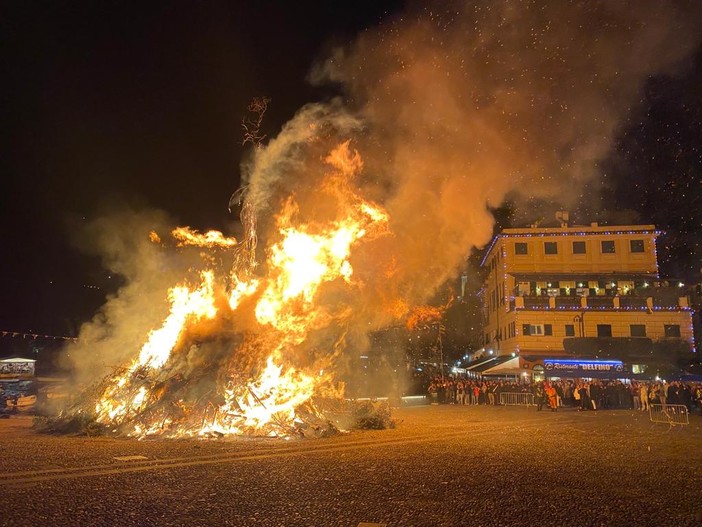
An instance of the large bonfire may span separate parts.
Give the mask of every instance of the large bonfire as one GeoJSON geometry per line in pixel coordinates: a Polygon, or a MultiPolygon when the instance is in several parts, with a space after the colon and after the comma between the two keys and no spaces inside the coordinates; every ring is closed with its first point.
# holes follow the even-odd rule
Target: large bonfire
{"type": "MultiPolygon", "coordinates": [[[[107,432],[138,437],[204,437],[242,435],[287,436],[306,427],[325,426],[320,404],[343,397],[343,386],[330,373],[343,345],[343,331],[337,331],[328,352],[310,361],[308,336],[331,327],[343,328],[344,318],[350,316],[348,308],[318,302],[320,290],[324,285],[349,288],[357,287],[349,257],[355,246],[365,240],[388,234],[388,214],[379,206],[363,199],[353,190],[353,177],[363,168],[359,154],[344,143],[333,150],[325,160],[327,171],[320,193],[336,208],[328,221],[302,223],[294,196],[287,197],[275,219],[277,235],[265,251],[265,260],[258,265],[256,255],[256,215],[244,193],[240,193],[244,237],[240,242],[215,230],[203,234],[188,228],[177,228],[170,233],[176,247],[195,246],[201,251],[202,268],[167,292],[170,309],[161,326],[150,331],[131,362],[116,370],[81,397],[79,403],[64,411],[59,420],[76,420],[107,432]],[[233,266],[223,267],[217,253],[229,252],[233,266]],[[203,351],[202,340],[219,338],[219,345],[203,351]],[[243,320],[246,330],[238,328],[243,320]]],[[[164,244],[155,231],[151,236],[153,243],[164,244]]]]}

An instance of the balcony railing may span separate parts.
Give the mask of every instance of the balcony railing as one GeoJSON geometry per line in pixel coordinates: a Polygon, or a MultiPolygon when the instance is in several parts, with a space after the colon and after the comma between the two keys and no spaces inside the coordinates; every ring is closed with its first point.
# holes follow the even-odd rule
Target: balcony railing
{"type": "Polygon", "coordinates": [[[538,310],[555,309],[577,310],[582,309],[595,309],[652,310],[667,309],[672,310],[689,308],[687,297],[663,296],[659,295],[646,297],[634,296],[582,296],[570,295],[568,296],[515,296],[510,301],[510,310],[519,309],[534,309],[538,310]]]}

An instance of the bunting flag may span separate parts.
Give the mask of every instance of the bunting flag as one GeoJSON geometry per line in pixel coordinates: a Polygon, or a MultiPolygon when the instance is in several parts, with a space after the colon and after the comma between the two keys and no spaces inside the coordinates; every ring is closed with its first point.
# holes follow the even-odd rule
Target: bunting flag
{"type": "Polygon", "coordinates": [[[30,338],[35,340],[38,339],[62,340],[69,341],[78,341],[78,338],[74,337],[65,336],[49,335],[30,333],[18,332],[12,331],[0,330],[0,335],[3,337],[13,338],[20,337],[24,339],[30,338]]]}

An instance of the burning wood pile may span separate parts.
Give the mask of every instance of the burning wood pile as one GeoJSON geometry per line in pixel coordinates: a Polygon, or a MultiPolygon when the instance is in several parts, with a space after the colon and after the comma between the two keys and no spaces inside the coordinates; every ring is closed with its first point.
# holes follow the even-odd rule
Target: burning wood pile
{"type": "MultiPolygon", "coordinates": [[[[289,196],[276,218],[277,236],[267,249],[265,263],[257,273],[255,213],[243,195],[242,220],[245,228],[243,243],[214,230],[204,234],[184,227],[171,232],[176,247],[193,247],[200,251],[202,267],[193,270],[191,278],[168,290],[169,312],[160,326],[151,330],[130,362],[119,367],[77,398],[60,416],[42,423],[45,430],[116,434],[135,437],[213,437],[247,435],[282,436],[327,434],[338,430],[340,416],[352,417],[342,426],[352,425],[354,410],[343,400],[343,388],[332,375],[335,360],[344,348],[344,322],[352,313],[343,303],[319,302],[321,288],[350,288],[356,286],[349,257],[352,249],[362,240],[387,235],[387,215],[382,208],[355,195],[347,182],[361,166],[359,156],[344,142],[326,160],[331,169],[326,190],[338,207],[328,221],[300,224],[297,203],[289,196]],[[224,268],[216,254],[230,252],[231,267],[224,268]]],[[[388,412],[380,407],[375,419],[368,417],[376,411],[364,405],[360,413],[363,423],[391,423],[388,412]]],[[[162,244],[160,235],[152,233],[151,242],[162,244]]]]}

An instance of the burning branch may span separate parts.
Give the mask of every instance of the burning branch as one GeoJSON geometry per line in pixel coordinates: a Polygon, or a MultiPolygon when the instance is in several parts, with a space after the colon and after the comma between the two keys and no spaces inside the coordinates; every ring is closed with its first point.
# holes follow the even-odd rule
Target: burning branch
{"type": "Polygon", "coordinates": [[[242,119],[243,137],[242,146],[250,142],[256,147],[260,147],[266,136],[261,134],[261,127],[263,122],[263,118],[267,109],[270,98],[264,96],[253,98],[247,107],[248,115],[242,119]]]}
{"type": "Polygon", "coordinates": [[[235,249],[232,273],[233,282],[243,280],[248,280],[256,266],[256,249],[258,241],[256,229],[256,214],[253,206],[247,196],[248,187],[240,187],[231,197],[229,203],[229,211],[231,212],[234,205],[241,206],[240,219],[244,229],[244,240],[235,249]]]}

